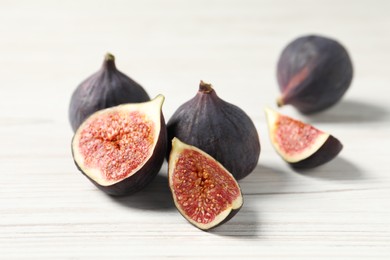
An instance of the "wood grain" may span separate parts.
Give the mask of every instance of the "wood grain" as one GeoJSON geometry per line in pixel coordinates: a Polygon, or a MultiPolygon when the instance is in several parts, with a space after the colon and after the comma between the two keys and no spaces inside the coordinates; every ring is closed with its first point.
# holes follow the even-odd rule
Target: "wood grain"
{"type": "Polygon", "coordinates": [[[390,144],[389,87],[390,1],[254,1],[177,1],[39,1],[0,1],[0,141],[0,259],[162,259],[166,258],[189,259],[239,258],[248,259],[390,259],[390,169],[388,148],[390,144]],[[67,112],[71,93],[80,82],[98,69],[107,50],[116,55],[118,68],[143,85],[151,96],[165,94],[164,115],[168,119],[179,105],[194,96],[200,79],[213,83],[220,97],[243,108],[254,121],[259,132],[262,148],[259,164],[252,174],[240,182],[245,199],[243,209],[229,222],[211,232],[203,232],[190,225],[174,208],[167,184],[165,163],[157,179],[142,192],[126,198],[113,198],[99,192],[74,166],[70,149],[72,135],[67,112]],[[344,143],[344,149],[338,158],[326,165],[310,171],[295,172],[281,160],[270,145],[263,109],[266,105],[274,107],[278,91],[275,78],[275,64],[282,48],[293,38],[307,33],[316,33],[337,38],[345,45],[353,58],[355,74],[352,86],[341,103],[323,113],[309,117],[302,116],[290,107],[281,108],[281,112],[309,122],[339,138],[344,143]]]}

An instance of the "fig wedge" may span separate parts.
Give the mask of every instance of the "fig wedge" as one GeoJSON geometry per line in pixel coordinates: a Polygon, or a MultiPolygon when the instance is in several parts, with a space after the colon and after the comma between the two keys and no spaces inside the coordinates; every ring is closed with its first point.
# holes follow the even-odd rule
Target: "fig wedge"
{"type": "Polygon", "coordinates": [[[224,223],[233,217],[243,205],[243,197],[239,186],[232,174],[225,169],[222,165],[209,155],[196,147],[183,143],[178,138],[173,138],[172,143],[172,149],[170,154],[168,175],[170,187],[175,205],[180,213],[193,225],[202,230],[208,230],[224,223]]]}
{"type": "Polygon", "coordinates": [[[342,143],[333,136],[303,122],[281,114],[269,108],[265,108],[271,142],[277,153],[294,168],[299,169],[307,169],[316,167],[326,163],[333,159],[339,154],[343,147],[342,143]]]}

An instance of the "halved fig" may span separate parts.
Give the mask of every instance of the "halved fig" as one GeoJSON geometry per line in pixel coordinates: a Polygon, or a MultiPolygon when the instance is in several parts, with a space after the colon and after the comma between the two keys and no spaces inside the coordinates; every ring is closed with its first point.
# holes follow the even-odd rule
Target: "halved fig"
{"type": "Polygon", "coordinates": [[[331,135],[303,122],[281,114],[266,107],[266,112],[270,136],[271,142],[278,154],[294,168],[301,169],[313,168],[328,162],[338,155],[343,147],[340,141],[331,135]]]}
{"type": "Polygon", "coordinates": [[[173,138],[172,143],[172,147],[169,160],[169,168],[168,172],[169,184],[175,204],[179,212],[192,224],[202,230],[208,230],[217,226],[227,221],[237,213],[243,204],[243,199],[239,185],[231,173],[226,170],[222,165],[209,155],[196,147],[183,143],[178,138],[173,138]]]}
{"type": "Polygon", "coordinates": [[[133,193],[142,189],[156,176],[160,169],[164,160],[167,146],[166,127],[162,111],[162,105],[164,101],[164,97],[161,94],[149,102],[125,104],[98,111],[93,114],[85,120],[77,130],[72,141],[72,153],[76,165],[85,176],[100,189],[111,195],[124,195],[133,193]]]}

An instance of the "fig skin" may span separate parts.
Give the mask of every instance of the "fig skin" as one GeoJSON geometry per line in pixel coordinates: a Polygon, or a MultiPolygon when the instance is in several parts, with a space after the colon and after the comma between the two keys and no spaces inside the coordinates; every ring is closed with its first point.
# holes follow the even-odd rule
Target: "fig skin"
{"type": "Polygon", "coordinates": [[[288,104],[292,105],[304,114],[310,114],[319,112],[325,110],[339,102],[348,89],[352,81],[353,75],[353,68],[351,59],[346,49],[337,41],[326,37],[314,35],[308,35],[296,39],[287,45],[282,52],[277,65],[277,78],[281,94],[277,101],[278,107],[288,104]]]}
{"type": "MultiPolygon", "coordinates": [[[[157,141],[152,154],[144,165],[135,173],[111,185],[102,185],[90,177],[86,171],[79,165],[77,158],[75,158],[74,145],[74,141],[76,136],[88,119],[86,119],[76,132],[72,140],[72,154],[75,164],[81,173],[89,179],[97,188],[110,195],[115,196],[122,196],[134,194],[144,188],[155,178],[162,166],[167,148],[167,134],[165,121],[160,106],[160,118],[159,122],[155,122],[156,124],[160,124],[160,130],[157,141]]],[[[98,111],[91,115],[89,119],[100,113],[104,113],[106,111],[115,109],[119,110],[129,104],[124,104],[98,111]]],[[[161,107],[164,98],[161,94],[155,99],[162,98],[161,107]]],[[[142,103],[138,104],[130,104],[133,105],[138,105],[142,106],[142,103]]],[[[148,102],[154,102],[154,100],[148,102]]]]}
{"type": "MultiPolygon", "coordinates": [[[[198,148],[194,146],[189,145],[182,142],[178,138],[173,138],[172,143],[172,149],[169,158],[168,168],[168,172],[169,186],[173,197],[174,203],[176,207],[179,212],[189,223],[198,228],[204,231],[208,231],[217,227],[227,222],[235,216],[242,207],[244,203],[244,199],[239,185],[232,174],[221,164],[208,154],[198,148]],[[222,219],[218,218],[222,212],[219,213],[213,221],[217,221],[217,223],[209,222],[211,223],[205,224],[199,223],[187,216],[179,203],[176,198],[175,191],[175,187],[172,181],[177,161],[181,152],[188,149],[189,150],[195,151],[199,153],[206,158],[214,162],[221,169],[230,176],[235,183],[239,193],[239,196],[235,199],[233,201],[231,205],[229,205],[229,211],[227,215],[222,219]]],[[[207,192],[205,194],[213,194],[207,192]]],[[[213,199],[208,197],[209,200],[213,199]]]]}
{"type": "Polygon", "coordinates": [[[261,150],[259,138],[255,125],[246,113],[242,109],[219,98],[211,85],[201,81],[198,93],[190,100],[186,102],[178,108],[167,123],[168,135],[168,154],[170,151],[170,141],[175,137],[206,152],[219,162],[238,180],[242,179],[251,173],[257,165],[261,150]]]}
{"type": "MultiPolygon", "coordinates": [[[[275,111],[268,108],[265,108],[271,143],[276,151],[284,161],[286,161],[293,169],[311,169],[327,163],[335,158],[340,153],[343,148],[342,143],[335,137],[301,121],[292,118],[285,115],[282,115],[275,111]],[[275,138],[278,126],[278,121],[282,117],[292,121],[296,124],[303,125],[311,128],[310,132],[316,132],[316,138],[309,146],[307,145],[304,150],[299,153],[292,156],[287,154],[286,152],[281,149],[281,145],[275,138]]],[[[295,138],[300,137],[294,129],[292,134],[295,138]]],[[[300,138],[299,142],[304,142],[306,136],[300,138]]]]}
{"type": "Polygon", "coordinates": [[[75,90],[72,95],[69,107],[69,120],[74,132],[89,115],[99,110],[127,103],[137,103],[149,101],[150,98],[146,91],[136,82],[117,69],[115,63],[115,57],[111,54],[107,52],[101,69],[83,81],[75,90]]]}
{"type": "Polygon", "coordinates": [[[334,159],[341,151],[343,147],[342,143],[336,138],[334,136],[330,135],[326,141],[320,148],[319,150],[309,157],[301,161],[293,163],[289,163],[292,168],[297,169],[309,169],[317,167],[326,163],[334,159]]]}

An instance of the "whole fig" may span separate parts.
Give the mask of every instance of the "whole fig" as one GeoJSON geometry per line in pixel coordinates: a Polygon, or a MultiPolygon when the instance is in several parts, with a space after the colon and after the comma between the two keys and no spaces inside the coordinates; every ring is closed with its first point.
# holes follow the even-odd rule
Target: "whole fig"
{"type": "Polygon", "coordinates": [[[352,62],[349,55],[346,50],[340,43],[335,40],[320,36],[312,35],[297,38],[286,46],[282,52],[277,65],[277,78],[280,89],[282,93],[277,102],[278,106],[282,106],[286,104],[290,104],[297,108],[301,113],[308,114],[318,112],[326,109],[337,103],[342,97],[350,86],[353,75],[353,71],[352,62]]]}
{"type": "Polygon", "coordinates": [[[150,98],[145,90],[140,85],[117,69],[115,65],[115,57],[111,54],[107,52],[101,69],[83,81],[75,90],[71,98],[69,109],[69,119],[74,132],[88,116],[97,111],[106,108],[126,103],[137,103],[149,101],[150,98]]]}
{"type": "Polygon", "coordinates": [[[207,84],[201,80],[199,90],[196,96],[179,107],[167,123],[168,137],[168,145],[170,145],[170,141],[175,137],[188,144],[195,146],[209,154],[219,162],[238,180],[243,178],[252,172],[257,165],[260,153],[260,143],[258,134],[254,124],[247,114],[240,108],[221,99],[217,95],[211,84],[207,84]]]}

